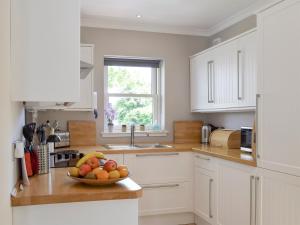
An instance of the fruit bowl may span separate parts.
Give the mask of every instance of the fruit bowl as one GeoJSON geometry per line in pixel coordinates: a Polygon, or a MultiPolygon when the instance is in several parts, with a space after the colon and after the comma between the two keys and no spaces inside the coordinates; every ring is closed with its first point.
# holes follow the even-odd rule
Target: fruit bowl
{"type": "Polygon", "coordinates": [[[125,179],[129,177],[127,177],[112,179],[105,180],[91,179],[75,177],[71,176],[69,172],[68,171],[67,176],[74,180],[78,181],[78,182],[90,185],[99,186],[101,186],[110,185],[125,179]]]}

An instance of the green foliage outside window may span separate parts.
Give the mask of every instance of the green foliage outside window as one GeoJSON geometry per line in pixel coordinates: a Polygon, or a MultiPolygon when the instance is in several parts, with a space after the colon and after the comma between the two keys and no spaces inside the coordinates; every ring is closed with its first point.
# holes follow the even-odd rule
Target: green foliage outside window
{"type": "MultiPolygon", "coordinates": [[[[129,94],[151,94],[151,68],[126,67],[114,66],[108,66],[108,93],[129,94]]],[[[124,124],[129,124],[131,123],[148,125],[153,123],[153,103],[151,97],[134,97],[136,96],[120,97],[110,96],[109,101],[117,112],[117,116],[116,121],[119,125],[124,124]]]]}

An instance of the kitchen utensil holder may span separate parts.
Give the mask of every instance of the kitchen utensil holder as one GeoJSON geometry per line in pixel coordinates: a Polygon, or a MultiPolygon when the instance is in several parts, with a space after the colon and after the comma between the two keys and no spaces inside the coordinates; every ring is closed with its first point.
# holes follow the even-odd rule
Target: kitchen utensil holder
{"type": "Polygon", "coordinates": [[[50,157],[49,148],[48,144],[45,145],[41,144],[43,145],[39,145],[39,147],[37,151],[38,153],[38,161],[39,169],[38,174],[45,174],[49,173],[50,169],[50,157]]]}

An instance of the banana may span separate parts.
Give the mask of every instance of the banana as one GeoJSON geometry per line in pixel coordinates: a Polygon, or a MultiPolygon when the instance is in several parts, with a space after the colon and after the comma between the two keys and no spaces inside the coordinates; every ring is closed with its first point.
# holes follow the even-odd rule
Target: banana
{"type": "Polygon", "coordinates": [[[103,153],[99,152],[92,152],[87,154],[79,160],[76,165],[77,168],[78,166],[78,168],[88,160],[89,158],[96,157],[100,159],[105,159],[105,157],[103,153]]]}

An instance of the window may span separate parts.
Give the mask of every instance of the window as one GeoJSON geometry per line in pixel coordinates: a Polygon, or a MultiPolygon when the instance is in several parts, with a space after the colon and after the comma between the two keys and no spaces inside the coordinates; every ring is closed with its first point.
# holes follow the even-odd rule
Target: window
{"type": "MultiPolygon", "coordinates": [[[[105,96],[104,102],[106,107],[109,106],[116,112],[116,116],[113,119],[114,129],[119,130],[121,129],[121,125],[129,125],[133,123],[137,125],[145,125],[145,127],[151,130],[152,128],[161,129],[162,124],[161,91],[161,85],[160,64],[160,60],[153,60],[121,58],[104,58],[105,96]]],[[[106,117],[105,128],[109,121],[106,117]]]]}

